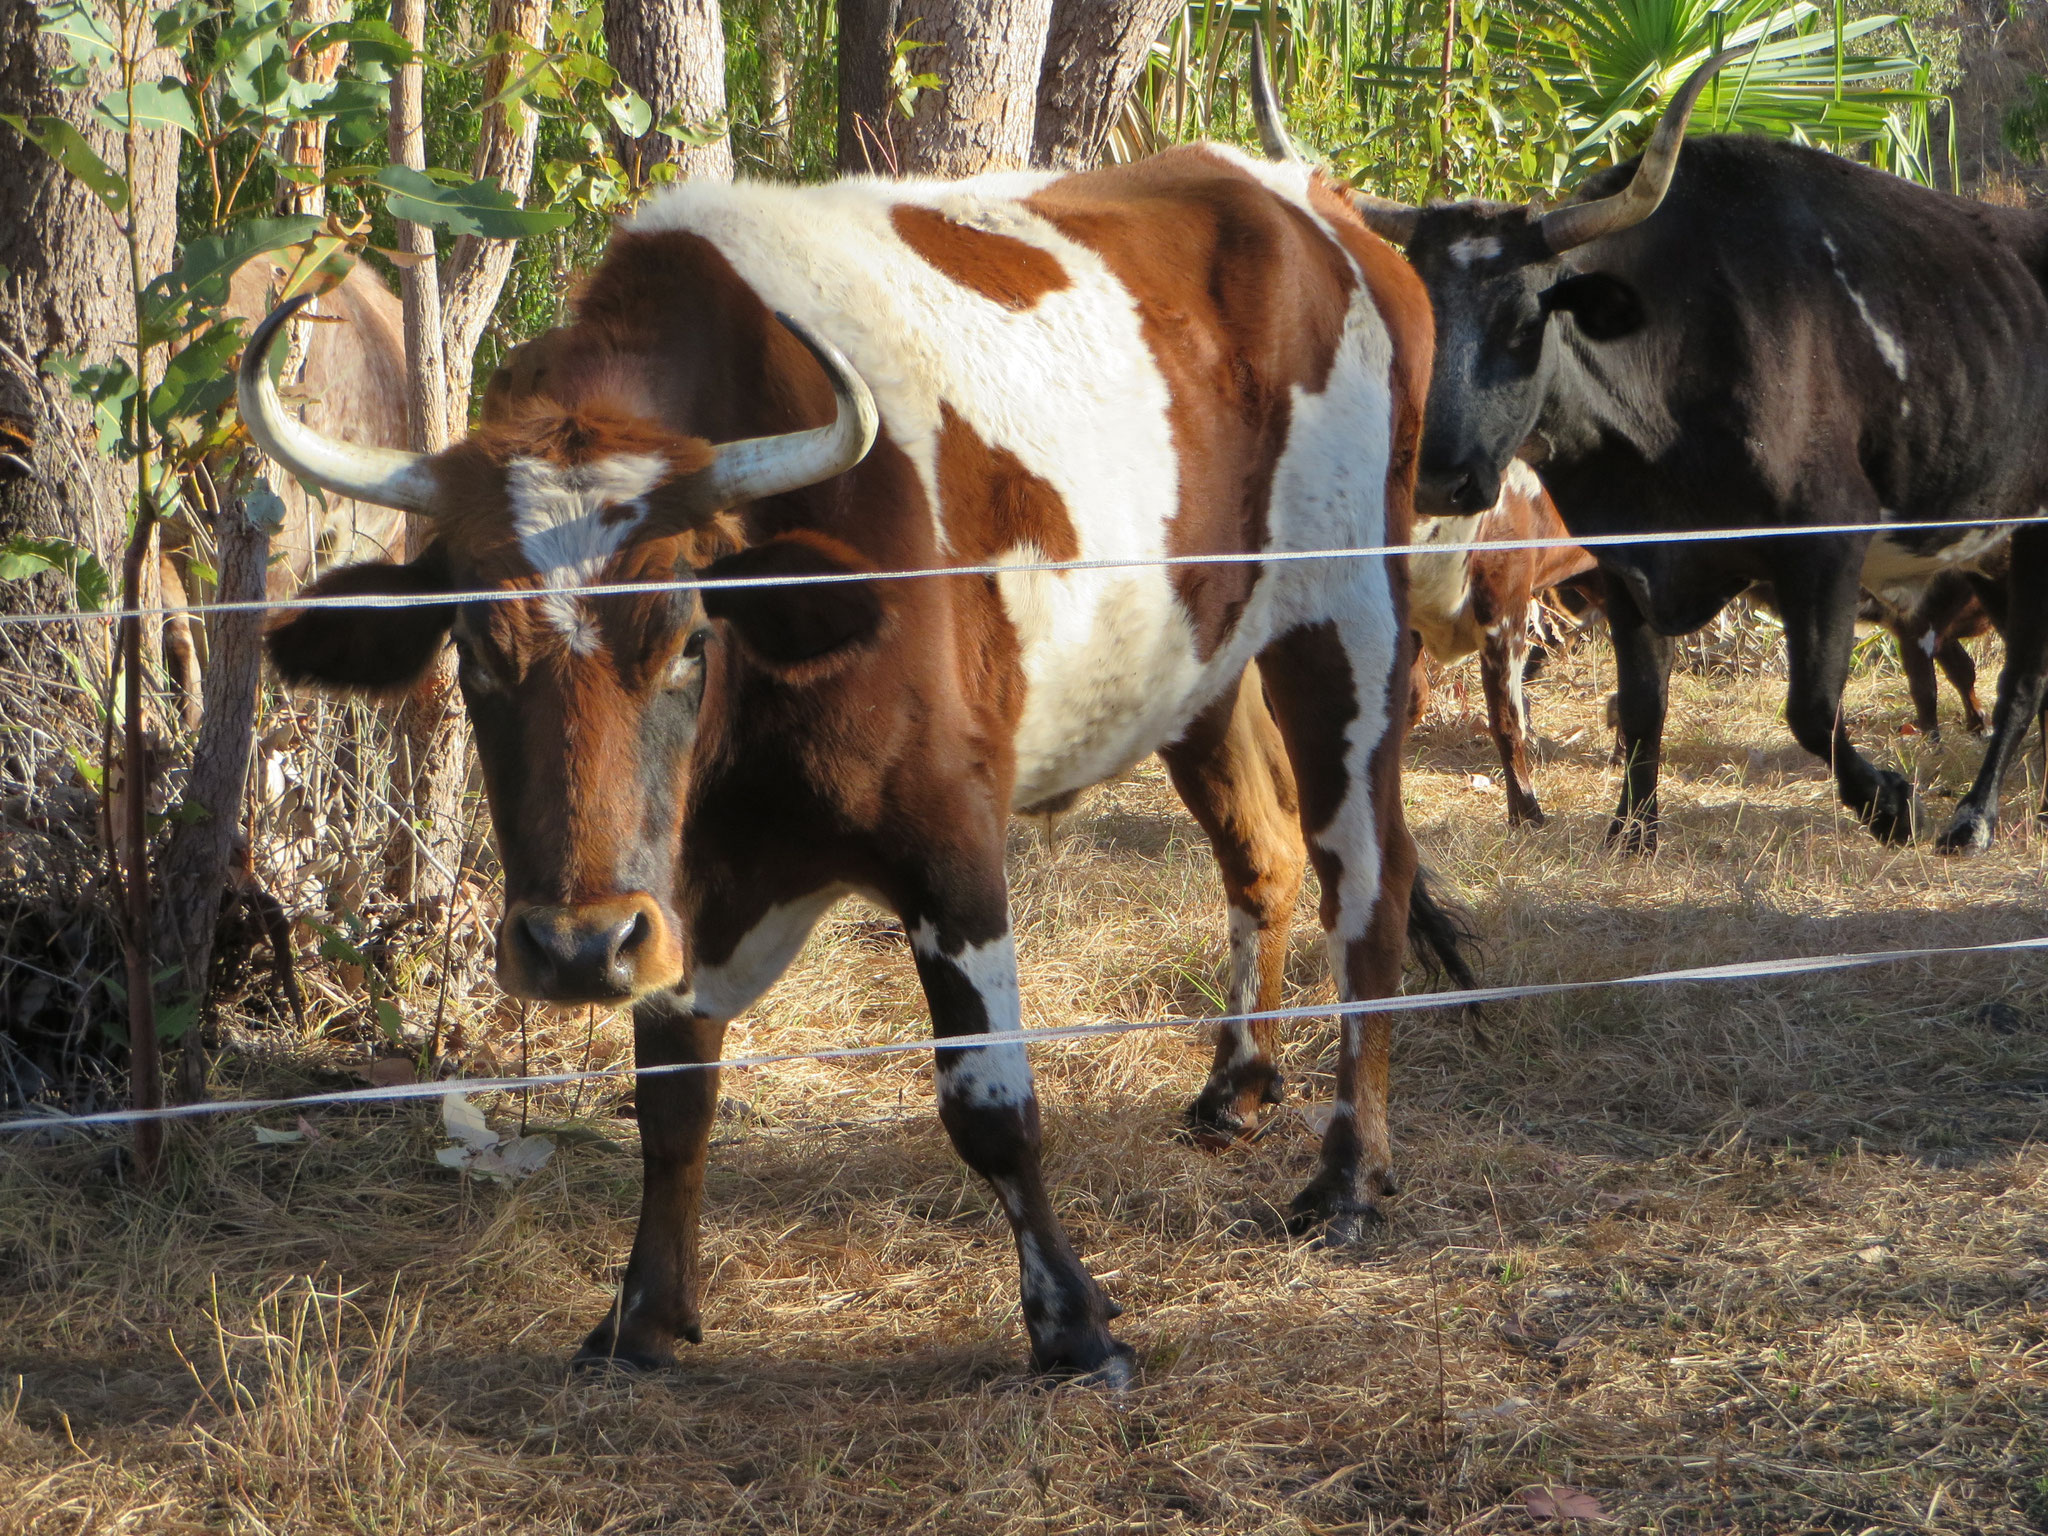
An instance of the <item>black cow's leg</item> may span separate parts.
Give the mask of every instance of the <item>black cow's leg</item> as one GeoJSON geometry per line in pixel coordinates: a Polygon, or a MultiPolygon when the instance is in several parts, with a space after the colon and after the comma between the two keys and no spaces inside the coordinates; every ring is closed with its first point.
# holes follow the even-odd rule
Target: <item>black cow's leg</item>
{"type": "Polygon", "coordinates": [[[2023,528],[2013,533],[2003,627],[2007,655],[1999,681],[1985,757],[1975,781],[1937,845],[1942,852],[1974,852],[1989,847],[1996,823],[1999,793],[2007,771],[2018,756],[2030,727],[2042,711],[2044,674],[2048,674],[2048,598],[2043,597],[2043,583],[2048,581],[2048,534],[2037,528],[2023,528]]]}
{"type": "MultiPolygon", "coordinates": [[[[639,1077],[636,1084],[636,1108],[642,1143],[644,1186],[638,1229],[618,1298],[605,1320],[590,1334],[575,1356],[577,1364],[616,1363],[644,1369],[673,1364],[675,1341],[702,1342],[698,1292],[701,1278],[698,1238],[708,1143],[718,1097],[719,1071],[709,1068],[639,1077]]],[[[721,1051],[726,1026],[698,1013],[675,994],[664,994],[638,1003],[634,1010],[636,1065],[642,1069],[677,1063],[716,1062],[721,1051]]]]}
{"type": "Polygon", "coordinates": [[[1942,640],[1934,658],[1960,697],[1964,711],[1966,728],[1972,736],[1984,736],[1988,727],[1976,691],[1977,668],[1973,658],[1959,638],[1951,637],[1942,640]]]}
{"type": "Polygon", "coordinates": [[[1608,579],[1606,608],[1617,662],[1617,754],[1624,768],[1620,799],[1606,838],[1609,845],[1631,854],[1655,849],[1658,835],[1658,786],[1662,737],[1666,721],[1673,651],[1672,640],[1652,630],[1624,581],[1608,579]]]}
{"type": "Polygon", "coordinates": [[[1777,604],[1785,626],[1790,674],[1786,710],[1789,728],[1803,748],[1834,766],[1839,798],[1881,841],[1906,842],[1912,838],[1917,806],[1911,784],[1897,772],[1876,768],[1856,750],[1842,717],[1841,703],[1854,641],[1854,626],[1863,550],[1859,541],[1851,548],[1837,544],[1806,552],[1806,559],[1788,560],[1774,579],[1777,604]]]}
{"type": "Polygon", "coordinates": [[[1026,1048],[1014,1038],[1021,1027],[1016,963],[998,853],[970,899],[927,898],[908,903],[902,914],[939,1040],[1008,1036],[1006,1041],[936,1052],[936,1082],[939,1116],[961,1158],[993,1187],[1009,1221],[1019,1256],[1022,1309],[1035,1367],[1046,1372],[1089,1375],[1121,1387],[1132,1378],[1131,1351],[1112,1337],[1106,1326],[1117,1310],[1080,1262],[1051,1206],[1042,1174],[1039,1107],[1026,1048]]]}
{"type": "MultiPolygon", "coordinates": [[[[1303,876],[1305,850],[1299,828],[1296,786],[1281,737],[1265,705],[1261,678],[1254,668],[1234,691],[1161,752],[1178,792],[1207,835],[1221,869],[1229,918],[1230,968],[1227,1008],[1233,1014],[1268,1011],[1279,1007],[1290,925],[1303,876]]],[[[1272,1020],[1222,1024],[1208,1081],[1188,1111],[1189,1125],[1197,1132],[1233,1138],[1253,1131],[1266,1106],[1281,1103],[1284,1083],[1274,1059],[1278,1028],[1272,1020]]]]}

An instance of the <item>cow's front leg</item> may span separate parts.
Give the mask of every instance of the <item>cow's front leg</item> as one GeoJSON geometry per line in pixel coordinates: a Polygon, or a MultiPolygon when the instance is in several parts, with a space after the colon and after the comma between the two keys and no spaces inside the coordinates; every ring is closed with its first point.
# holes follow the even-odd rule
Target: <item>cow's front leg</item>
{"type": "Polygon", "coordinates": [[[1788,725],[1801,746],[1834,768],[1840,800],[1882,841],[1901,844],[1912,839],[1918,808],[1912,785],[1899,773],[1874,767],[1855,747],[1842,716],[1842,698],[1854,641],[1854,624],[1865,541],[1836,540],[1806,551],[1804,560],[1789,562],[1775,583],[1778,607],[1785,626],[1789,670],[1786,711],[1788,725]]]}
{"type": "Polygon", "coordinates": [[[610,1313],[578,1350],[574,1363],[585,1365],[618,1364],[647,1370],[673,1364],[677,1339],[701,1343],[699,1229],[708,1143],[718,1097],[719,1072],[714,1067],[646,1075],[646,1068],[718,1061],[726,1026],[696,1011],[686,998],[664,994],[635,1005],[634,1028],[637,1067],[636,1104],[642,1144],[644,1187],[638,1227],[620,1293],[610,1313]]]}
{"type": "Polygon", "coordinates": [[[1672,641],[1652,630],[1625,582],[1611,578],[1607,583],[1607,611],[1617,667],[1617,692],[1615,700],[1616,754],[1623,768],[1622,791],[1607,836],[1608,845],[1629,853],[1653,852],[1658,838],[1658,786],[1662,739],[1667,715],[1672,652],[1672,641]]]}
{"type": "Polygon", "coordinates": [[[1528,716],[1523,682],[1529,650],[1526,610],[1517,609],[1495,620],[1486,630],[1481,663],[1483,685],[1489,713],[1489,726],[1503,765],[1509,824],[1541,827],[1546,821],[1533,787],[1527,752],[1528,716]]]}
{"type": "Polygon", "coordinates": [[[1025,1047],[1014,1038],[1021,1026],[1014,946],[1004,912],[999,927],[945,913],[905,913],[916,963],[932,1011],[935,1035],[944,1042],[1005,1035],[1009,1039],[937,1050],[936,1081],[939,1115],[959,1155],[996,1191],[1012,1229],[1019,1259],[1022,1309],[1035,1368],[1050,1373],[1091,1375],[1112,1386],[1126,1385],[1133,1375],[1130,1350],[1112,1337],[1106,1326],[1117,1310],[1081,1264],[1051,1206],[1042,1175],[1039,1109],[1025,1047]]]}

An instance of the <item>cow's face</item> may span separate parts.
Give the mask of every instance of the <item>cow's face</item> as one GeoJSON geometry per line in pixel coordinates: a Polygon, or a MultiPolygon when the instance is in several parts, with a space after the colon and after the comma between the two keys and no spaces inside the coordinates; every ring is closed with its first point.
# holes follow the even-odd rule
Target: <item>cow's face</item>
{"type": "Polygon", "coordinates": [[[1436,319],[1437,349],[1422,442],[1416,497],[1417,512],[1438,516],[1480,513],[1495,504],[1507,466],[1537,424],[1557,366],[1560,318],[1568,315],[1580,334],[1596,341],[1616,340],[1640,327],[1641,309],[1632,288],[1606,273],[1574,273],[1549,248],[1530,210],[1493,204],[1469,203],[1421,210],[1407,253],[1429,290],[1436,319]]]}
{"type": "Polygon", "coordinates": [[[460,689],[474,733],[506,881],[496,974],[511,994],[559,1004],[618,1003],[680,983],[686,970],[678,868],[694,757],[710,700],[743,666],[774,671],[794,687],[815,682],[880,628],[881,603],[870,583],[701,589],[678,581],[856,574],[854,552],[812,534],[787,534],[744,549],[730,505],[815,478],[818,467],[857,460],[873,434],[872,407],[835,449],[826,439],[847,433],[847,389],[834,426],[717,447],[656,425],[636,403],[588,396],[572,407],[544,398],[493,401],[482,430],[446,453],[402,465],[408,507],[434,517],[435,537],[413,561],[347,566],[313,585],[308,597],[406,594],[410,607],[309,606],[268,635],[270,654],[286,680],[361,691],[401,690],[424,675],[453,636],[460,689]]]}

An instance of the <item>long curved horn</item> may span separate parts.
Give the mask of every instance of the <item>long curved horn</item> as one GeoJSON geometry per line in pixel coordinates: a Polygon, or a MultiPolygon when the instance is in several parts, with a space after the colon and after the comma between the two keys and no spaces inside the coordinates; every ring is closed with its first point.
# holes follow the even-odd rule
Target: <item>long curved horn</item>
{"type": "Polygon", "coordinates": [[[286,410],[271,379],[267,356],[285,325],[313,296],[303,293],[283,303],[261,322],[247,342],[238,374],[238,401],[244,424],[256,445],[286,470],[324,490],[360,501],[420,514],[431,513],[435,486],[427,456],[383,447],[353,445],[333,440],[310,428],[286,410]]]}
{"type": "Polygon", "coordinates": [[[1251,94],[1254,117],[1263,150],[1269,160],[1282,163],[1301,163],[1302,159],[1286,129],[1282,112],[1265,61],[1266,51],[1262,27],[1254,21],[1251,54],[1251,94]]]}
{"type": "Polygon", "coordinates": [[[1716,53],[1693,72],[1673,98],[1639,160],[1638,169],[1622,191],[1588,203],[1571,204],[1544,215],[1537,224],[1548,249],[1555,255],[1627,228],[1649,217],[1659,207],[1672,179],[1690,115],[1698,96],[1711,78],[1727,64],[1748,54],[1757,44],[1751,43],[1716,53]]]}
{"type": "MultiPolygon", "coordinates": [[[[1269,160],[1284,163],[1304,163],[1288,132],[1266,65],[1262,27],[1254,21],[1251,69],[1251,93],[1254,118],[1264,152],[1269,160]]],[[[1405,246],[1414,234],[1420,210],[1412,206],[1353,189],[1346,189],[1354,207],[1369,228],[1388,241],[1405,246]]]]}
{"type": "Polygon", "coordinates": [[[878,414],[870,391],[842,353],[834,345],[797,320],[778,312],[777,319],[813,354],[831,383],[838,404],[835,420],[827,426],[771,436],[738,440],[718,446],[716,459],[700,473],[691,489],[692,500],[705,509],[720,509],[822,482],[851,468],[867,455],[878,432],[878,414]]]}

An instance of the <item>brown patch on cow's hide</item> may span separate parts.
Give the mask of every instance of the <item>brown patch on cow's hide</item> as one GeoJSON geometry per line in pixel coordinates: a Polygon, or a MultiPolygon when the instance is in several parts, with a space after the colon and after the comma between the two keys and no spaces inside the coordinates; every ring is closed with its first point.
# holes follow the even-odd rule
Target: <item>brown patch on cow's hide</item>
{"type": "Polygon", "coordinates": [[[1070,281],[1055,255],[1013,237],[963,225],[929,208],[900,204],[891,209],[890,220],[900,238],[927,263],[949,279],[1009,309],[1019,312],[1033,307],[1044,295],[1070,287],[1070,281]]]}
{"type": "Polygon", "coordinates": [[[1030,545],[1052,561],[1078,560],[1081,550],[1063,499],[1051,484],[1030,471],[1007,449],[992,447],[943,400],[937,455],[939,497],[948,538],[956,555],[968,563],[987,563],[1020,546],[1030,545]]]}
{"type": "MultiPolygon", "coordinates": [[[[1168,552],[1177,555],[1256,550],[1265,542],[1272,475],[1290,429],[1292,390],[1320,391],[1328,381],[1355,277],[1343,251],[1303,211],[1271,193],[1249,173],[1203,148],[1174,149],[1133,166],[1109,168],[1051,183],[1026,205],[1096,253],[1137,300],[1144,335],[1171,393],[1171,427],[1181,471],[1179,511],[1169,531],[1168,552]]],[[[1259,575],[1248,564],[1177,568],[1172,578],[1193,620],[1199,654],[1206,658],[1230,635],[1259,575]]]]}

